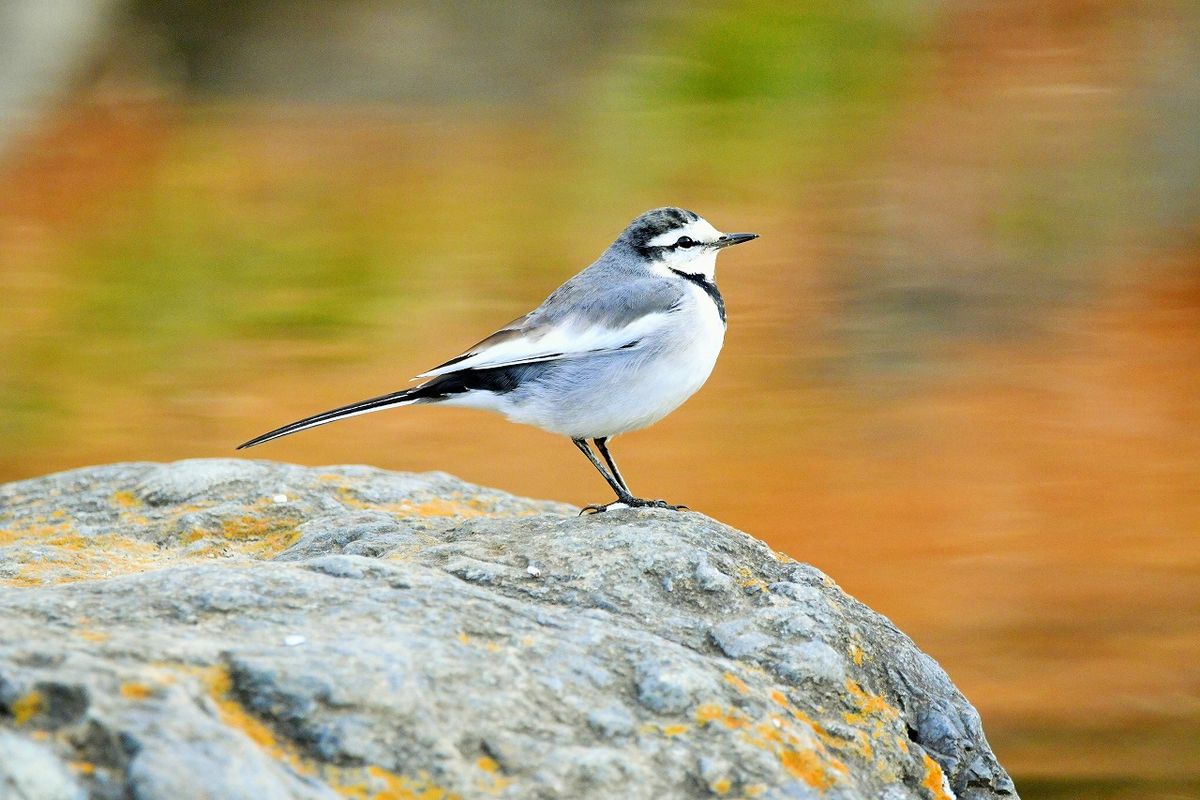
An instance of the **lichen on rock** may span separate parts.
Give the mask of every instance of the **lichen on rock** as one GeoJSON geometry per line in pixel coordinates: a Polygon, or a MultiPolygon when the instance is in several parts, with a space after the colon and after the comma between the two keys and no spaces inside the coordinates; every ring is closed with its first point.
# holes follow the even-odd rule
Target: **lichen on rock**
{"type": "Polygon", "coordinates": [[[987,745],[978,716],[937,665],[885,619],[848,596],[820,571],[770,551],[761,541],[698,514],[643,509],[578,518],[564,505],[521,499],[439,474],[411,475],[360,467],[311,468],[236,460],[198,460],[166,464],[124,464],[78,470],[0,487],[0,594],[0,750],[51,766],[37,772],[0,758],[0,788],[17,797],[260,798],[547,797],[1016,798],[1015,789],[987,745]]]}

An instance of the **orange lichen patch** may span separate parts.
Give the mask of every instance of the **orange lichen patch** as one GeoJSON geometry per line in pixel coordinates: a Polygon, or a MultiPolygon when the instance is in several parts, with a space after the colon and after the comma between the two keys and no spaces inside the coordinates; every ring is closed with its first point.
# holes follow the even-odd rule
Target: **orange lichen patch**
{"type": "Polygon", "coordinates": [[[852,643],[849,648],[849,654],[855,665],[861,666],[864,658],[864,650],[856,643],[852,643]]]}
{"type": "MultiPolygon", "coordinates": [[[[771,714],[759,721],[752,721],[736,710],[725,711],[715,704],[704,704],[697,709],[697,723],[708,724],[718,721],[723,722],[727,727],[740,729],[740,735],[746,743],[773,753],[787,772],[811,786],[822,790],[849,776],[849,767],[833,753],[846,747],[847,741],[829,734],[794,705],[782,691],[772,690],[764,693],[775,704],[785,710],[787,714],[771,714]]],[[[749,786],[745,795],[753,796],[749,786]]]]}
{"type": "Polygon", "coordinates": [[[95,643],[103,643],[108,641],[110,637],[106,632],[85,629],[76,629],[75,635],[84,640],[95,643]]]}
{"type": "Polygon", "coordinates": [[[121,684],[120,693],[125,698],[141,701],[153,696],[154,690],[150,687],[142,683],[132,682],[121,684]]]}
{"type": "Polygon", "coordinates": [[[335,490],[339,503],[352,508],[387,512],[402,517],[479,517],[492,515],[491,507],[473,498],[456,497],[448,498],[436,498],[420,503],[405,502],[389,503],[374,503],[365,501],[358,497],[350,487],[340,484],[335,490]]]}
{"type": "Polygon", "coordinates": [[[40,713],[44,704],[42,695],[35,690],[17,699],[10,707],[16,726],[23,726],[40,713]]]}
{"type": "Polygon", "coordinates": [[[4,582],[10,585],[25,587],[100,579],[155,568],[155,545],[118,534],[104,534],[92,537],[82,537],[71,533],[50,537],[45,543],[54,548],[40,560],[22,563],[18,574],[4,582]]]}
{"type": "Polygon", "coordinates": [[[724,680],[735,688],[741,694],[746,694],[749,692],[749,688],[745,682],[737,676],[730,672],[726,672],[724,675],[724,680]]]}
{"type": "Polygon", "coordinates": [[[220,535],[224,538],[230,540],[260,539],[278,530],[279,523],[275,520],[258,516],[245,515],[226,519],[221,522],[220,535]]]}
{"type": "Polygon", "coordinates": [[[396,511],[401,514],[407,516],[434,517],[454,516],[475,517],[486,516],[487,512],[469,503],[447,500],[439,498],[417,504],[402,503],[397,506],[396,511]]]}
{"type": "Polygon", "coordinates": [[[435,784],[424,775],[414,778],[395,774],[377,766],[368,766],[364,770],[329,768],[323,771],[322,776],[334,790],[343,796],[357,800],[461,800],[460,796],[435,784]]]}
{"type": "Polygon", "coordinates": [[[228,671],[220,666],[201,670],[201,678],[210,696],[217,708],[222,723],[229,727],[239,730],[274,757],[285,761],[304,773],[298,758],[282,749],[270,729],[260,721],[249,714],[232,696],[232,680],[228,671]]]}
{"type": "Polygon", "coordinates": [[[764,793],[767,787],[763,784],[753,784],[748,786],[743,790],[745,795],[748,797],[756,797],[764,793]]]}
{"type": "Polygon", "coordinates": [[[488,757],[480,757],[476,763],[476,767],[486,774],[480,780],[476,781],[476,788],[487,793],[495,793],[501,791],[511,784],[511,779],[504,777],[501,772],[499,764],[493,759],[488,757]]]}
{"type": "Polygon", "coordinates": [[[940,765],[927,754],[923,754],[923,761],[925,772],[925,776],[921,784],[923,788],[927,789],[935,800],[954,800],[953,796],[946,789],[946,780],[940,765]]]}
{"type": "Polygon", "coordinates": [[[117,505],[124,508],[132,508],[138,506],[139,502],[135,496],[129,491],[122,490],[114,493],[111,497],[112,502],[117,505]]]}
{"type": "MultiPolygon", "coordinates": [[[[357,767],[339,767],[302,756],[289,742],[280,740],[268,726],[245,710],[234,697],[232,679],[224,667],[193,667],[161,662],[155,666],[162,671],[163,682],[173,682],[180,673],[193,676],[199,680],[213,704],[222,723],[244,734],[269,757],[284,764],[297,773],[322,780],[340,796],[362,800],[461,800],[461,796],[438,785],[423,772],[414,777],[399,775],[376,765],[357,767]]],[[[491,768],[481,759],[476,765],[487,774],[488,792],[501,791],[510,780],[500,776],[498,764],[491,768]]]]}
{"type": "Polygon", "coordinates": [[[679,736],[688,732],[689,728],[686,724],[675,724],[662,727],[662,732],[664,736],[671,737],[679,736]]]}
{"type": "Polygon", "coordinates": [[[58,536],[67,534],[73,531],[73,526],[66,522],[47,524],[34,522],[20,525],[0,531],[0,545],[26,540],[34,540],[43,541],[58,536]]]}
{"type": "Polygon", "coordinates": [[[813,750],[804,750],[784,749],[780,755],[781,762],[788,772],[813,787],[819,789],[826,789],[834,784],[834,780],[827,771],[825,761],[813,750]]]}
{"type": "Polygon", "coordinates": [[[845,686],[853,702],[857,707],[857,711],[844,713],[845,721],[849,724],[861,727],[869,722],[873,723],[875,736],[881,734],[887,723],[896,720],[900,717],[900,712],[888,703],[882,696],[866,692],[858,683],[851,679],[847,679],[845,686]]]}
{"type": "Polygon", "coordinates": [[[85,761],[69,761],[69,767],[74,773],[87,776],[93,775],[95,773],[96,767],[93,763],[85,761]]]}
{"type": "Polygon", "coordinates": [[[765,590],[767,586],[766,582],[754,574],[749,567],[742,566],[737,569],[738,583],[744,588],[754,588],[760,590],[765,590]]]}
{"type": "Polygon", "coordinates": [[[291,546],[299,539],[300,535],[296,528],[299,523],[299,519],[244,515],[224,520],[221,525],[220,534],[234,552],[257,559],[268,558],[275,555],[291,546]]]}
{"type": "Polygon", "coordinates": [[[710,782],[709,787],[715,794],[722,795],[727,794],[732,787],[731,781],[727,778],[723,777],[710,782]]]}

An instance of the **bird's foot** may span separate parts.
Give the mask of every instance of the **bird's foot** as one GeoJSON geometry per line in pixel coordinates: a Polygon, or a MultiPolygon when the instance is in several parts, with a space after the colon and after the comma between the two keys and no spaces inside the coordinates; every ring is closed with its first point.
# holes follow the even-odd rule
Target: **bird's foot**
{"type": "Polygon", "coordinates": [[[676,511],[690,510],[686,505],[679,505],[671,504],[661,499],[653,500],[630,497],[618,499],[606,504],[590,504],[582,508],[579,515],[602,513],[614,507],[637,508],[658,508],[676,511]]]}

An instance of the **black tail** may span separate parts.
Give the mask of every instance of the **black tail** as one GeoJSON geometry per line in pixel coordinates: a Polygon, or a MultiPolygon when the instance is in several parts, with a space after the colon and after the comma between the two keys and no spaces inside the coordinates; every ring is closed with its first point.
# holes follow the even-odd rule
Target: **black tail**
{"type": "Polygon", "coordinates": [[[435,402],[459,394],[475,391],[484,391],[502,394],[512,391],[525,380],[536,380],[546,372],[554,368],[554,362],[537,362],[528,364],[482,369],[468,369],[435,377],[416,387],[350,404],[308,417],[263,434],[238,446],[238,450],[250,447],[284,436],[351,416],[419,402],[435,402]]]}
{"type": "Polygon", "coordinates": [[[260,435],[238,446],[238,450],[255,446],[274,439],[351,416],[367,413],[414,402],[422,398],[421,387],[410,389],[392,393],[346,405],[305,418],[260,435]]]}

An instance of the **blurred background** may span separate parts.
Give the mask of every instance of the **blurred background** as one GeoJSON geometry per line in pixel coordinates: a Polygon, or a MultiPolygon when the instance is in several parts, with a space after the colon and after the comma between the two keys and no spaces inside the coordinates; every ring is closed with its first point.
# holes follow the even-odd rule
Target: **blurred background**
{"type": "MultiPolygon", "coordinates": [[[[1175,798],[1200,796],[1200,3],[1189,0],[941,0],[513,3],[281,0],[0,0],[0,481],[106,461],[231,456],[237,442],[308,413],[395,389],[525,311],[600,252],[636,213],[666,203],[692,208],[725,230],[758,230],[762,240],[723,257],[718,276],[730,309],[727,347],[706,389],[660,425],[619,440],[615,450],[636,491],[690,504],[830,573],[844,588],[887,615],[939,661],[982,713],[991,742],[1025,798],[1175,798]]],[[[608,490],[569,442],[477,412],[419,408],[355,419],[267,445],[251,456],[312,464],[362,462],[399,470],[446,470],[472,481],[579,504],[607,499],[608,490]]]]}

